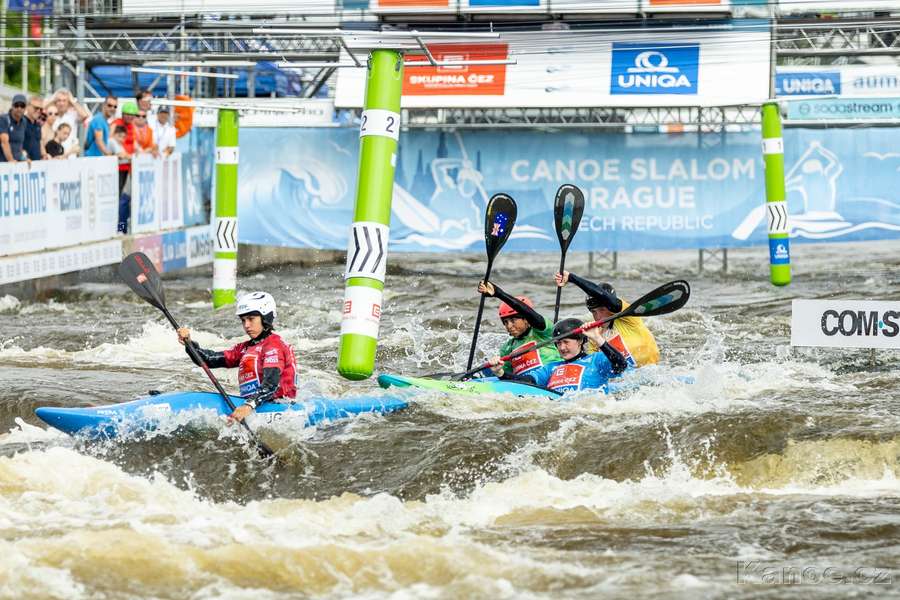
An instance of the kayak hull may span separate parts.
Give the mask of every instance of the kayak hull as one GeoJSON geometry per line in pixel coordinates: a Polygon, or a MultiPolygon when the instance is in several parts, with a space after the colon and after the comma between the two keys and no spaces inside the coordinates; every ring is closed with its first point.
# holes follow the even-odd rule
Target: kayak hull
{"type": "Polygon", "coordinates": [[[509,393],[521,396],[535,396],[553,398],[559,398],[561,394],[546,389],[517,382],[500,380],[495,378],[487,378],[465,381],[451,381],[417,377],[409,377],[392,374],[383,374],[378,377],[378,384],[383,388],[397,387],[402,388],[428,389],[450,393],[478,396],[489,393],[509,393]]]}
{"type": "MultiPolygon", "coordinates": [[[[133,401],[105,406],[78,408],[40,407],[35,410],[35,414],[49,425],[68,434],[99,438],[107,438],[137,431],[150,431],[156,429],[161,421],[179,413],[200,412],[221,416],[230,414],[231,410],[219,394],[210,392],[170,392],[143,397],[133,401]]],[[[388,395],[365,395],[339,399],[315,398],[293,403],[266,403],[257,408],[254,420],[268,423],[287,417],[302,419],[305,427],[366,413],[385,414],[406,408],[409,404],[403,397],[388,395]]],[[[243,405],[243,399],[235,396],[229,396],[235,406],[243,405]]]]}

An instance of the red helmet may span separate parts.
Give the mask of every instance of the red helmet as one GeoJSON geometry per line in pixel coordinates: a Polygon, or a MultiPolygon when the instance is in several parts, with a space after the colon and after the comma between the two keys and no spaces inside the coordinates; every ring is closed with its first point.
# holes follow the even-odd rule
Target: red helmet
{"type": "MultiPolygon", "coordinates": [[[[505,302],[501,302],[498,310],[498,314],[501,319],[504,318],[514,316],[520,316],[516,310],[505,302]]],[[[517,296],[516,299],[517,299],[526,305],[533,308],[533,303],[527,296],[517,296]]]]}

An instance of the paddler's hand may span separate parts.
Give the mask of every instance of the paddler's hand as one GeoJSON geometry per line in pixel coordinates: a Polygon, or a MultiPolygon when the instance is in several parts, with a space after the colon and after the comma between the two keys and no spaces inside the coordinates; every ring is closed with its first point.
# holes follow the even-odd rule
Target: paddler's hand
{"type": "Polygon", "coordinates": [[[181,327],[177,329],[178,338],[179,344],[185,345],[190,339],[190,332],[189,328],[185,327],[181,327]]]}
{"type": "Polygon", "coordinates": [[[606,340],[604,336],[602,331],[604,327],[595,327],[584,331],[584,335],[588,338],[588,340],[597,346],[598,348],[604,344],[606,340]]]}
{"type": "Polygon", "coordinates": [[[569,271],[564,271],[561,273],[557,272],[555,275],[555,280],[558,287],[564,287],[568,283],[569,277],[569,271]]]}
{"type": "Polygon", "coordinates": [[[228,417],[228,424],[229,426],[236,422],[240,422],[253,412],[253,408],[246,404],[237,407],[228,417]]]}
{"type": "Polygon", "coordinates": [[[495,289],[493,285],[489,282],[480,281],[477,290],[480,294],[484,294],[493,297],[495,294],[495,289]]]}
{"type": "Polygon", "coordinates": [[[504,374],[504,370],[502,361],[500,356],[493,356],[488,362],[491,370],[495,376],[500,377],[504,374]]]}

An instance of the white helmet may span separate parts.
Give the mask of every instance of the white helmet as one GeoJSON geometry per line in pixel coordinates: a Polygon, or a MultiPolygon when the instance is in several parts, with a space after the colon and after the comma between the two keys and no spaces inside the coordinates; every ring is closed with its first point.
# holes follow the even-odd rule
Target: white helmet
{"type": "Polygon", "coordinates": [[[276,316],[276,306],[274,298],[269,293],[263,292],[251,292],[240,297],[237,303],[236,310],[236,315],[241,316],[253,313],[259,313],[265,326],[271,327],[276,316]]]}

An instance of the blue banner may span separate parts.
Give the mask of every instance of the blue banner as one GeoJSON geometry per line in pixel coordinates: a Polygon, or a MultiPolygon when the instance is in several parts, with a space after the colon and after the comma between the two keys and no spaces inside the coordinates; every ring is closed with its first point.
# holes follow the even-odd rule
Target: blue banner
{"type": "Polygon", "coordinates": [[[900,120],[900,98],[875,98],[871,99],[859,98],[846,99],[828,98],[821,99],[789,100],[787,118],[791,120],[880,120],[895,119],[900,120]]]}
{"type": "Polygon", "coordinates": [[[841,74],[840,70],[828,71],[790,72],[776,72],[776,96],[800,96],[823,95],[832,96],[841,94],[841,74]]]}
{"type": "Polygon", "coordinates": [[[212,158],[215,154],[215,130],[211,128],[199,127],[195,126],[189,134],[177,140],[177,150],[182,153],[181,167],[182,171],[183,197],[183,212],[184,224],[188,226],[209,223],[214,165],[212,158]]]}
{"type": "Polygon", "coordinates": [[[163,266],[165,271],[170,271],[187,267],[188,258],[187,237],[185,230],[170,232],[162,234],[162,256],[163,266]]]}
{"type": "MultiPolygon", "coordinates": [[[[483,251],[484,210],[491,193],[508,192],[518,203],[518,219],[507,247],[513,250],[558,250],[552,207],[554,195],[560,184],[572,183],[584,190],[587,208],[572,250],[696,249],[767,244],[764,175],[759,133],[690,134],[632,134],[502,131],[416,132],[403,133],[398,150],[390,236],[393,251],[483,251]]],[[[359,143],[356,129],[242,129],[240,143],[239,188],[240,241],[245,243],[314,248],[345,249],[353,211],[359,143]]],[[[891,129],[791,130],[785,132],[785,168],[792,237],[798,240],[854,241],[900,237],[900,186],[895,185],[900,156],[896,149],[897,132],[891,129]]]]}
{"type": "Polygon", "coordinates": [[[33,15],[38,15],[49,16],[53,14],[53,0],[8,0],[8,10],[14,12],[27,12],[33,15]]]}

